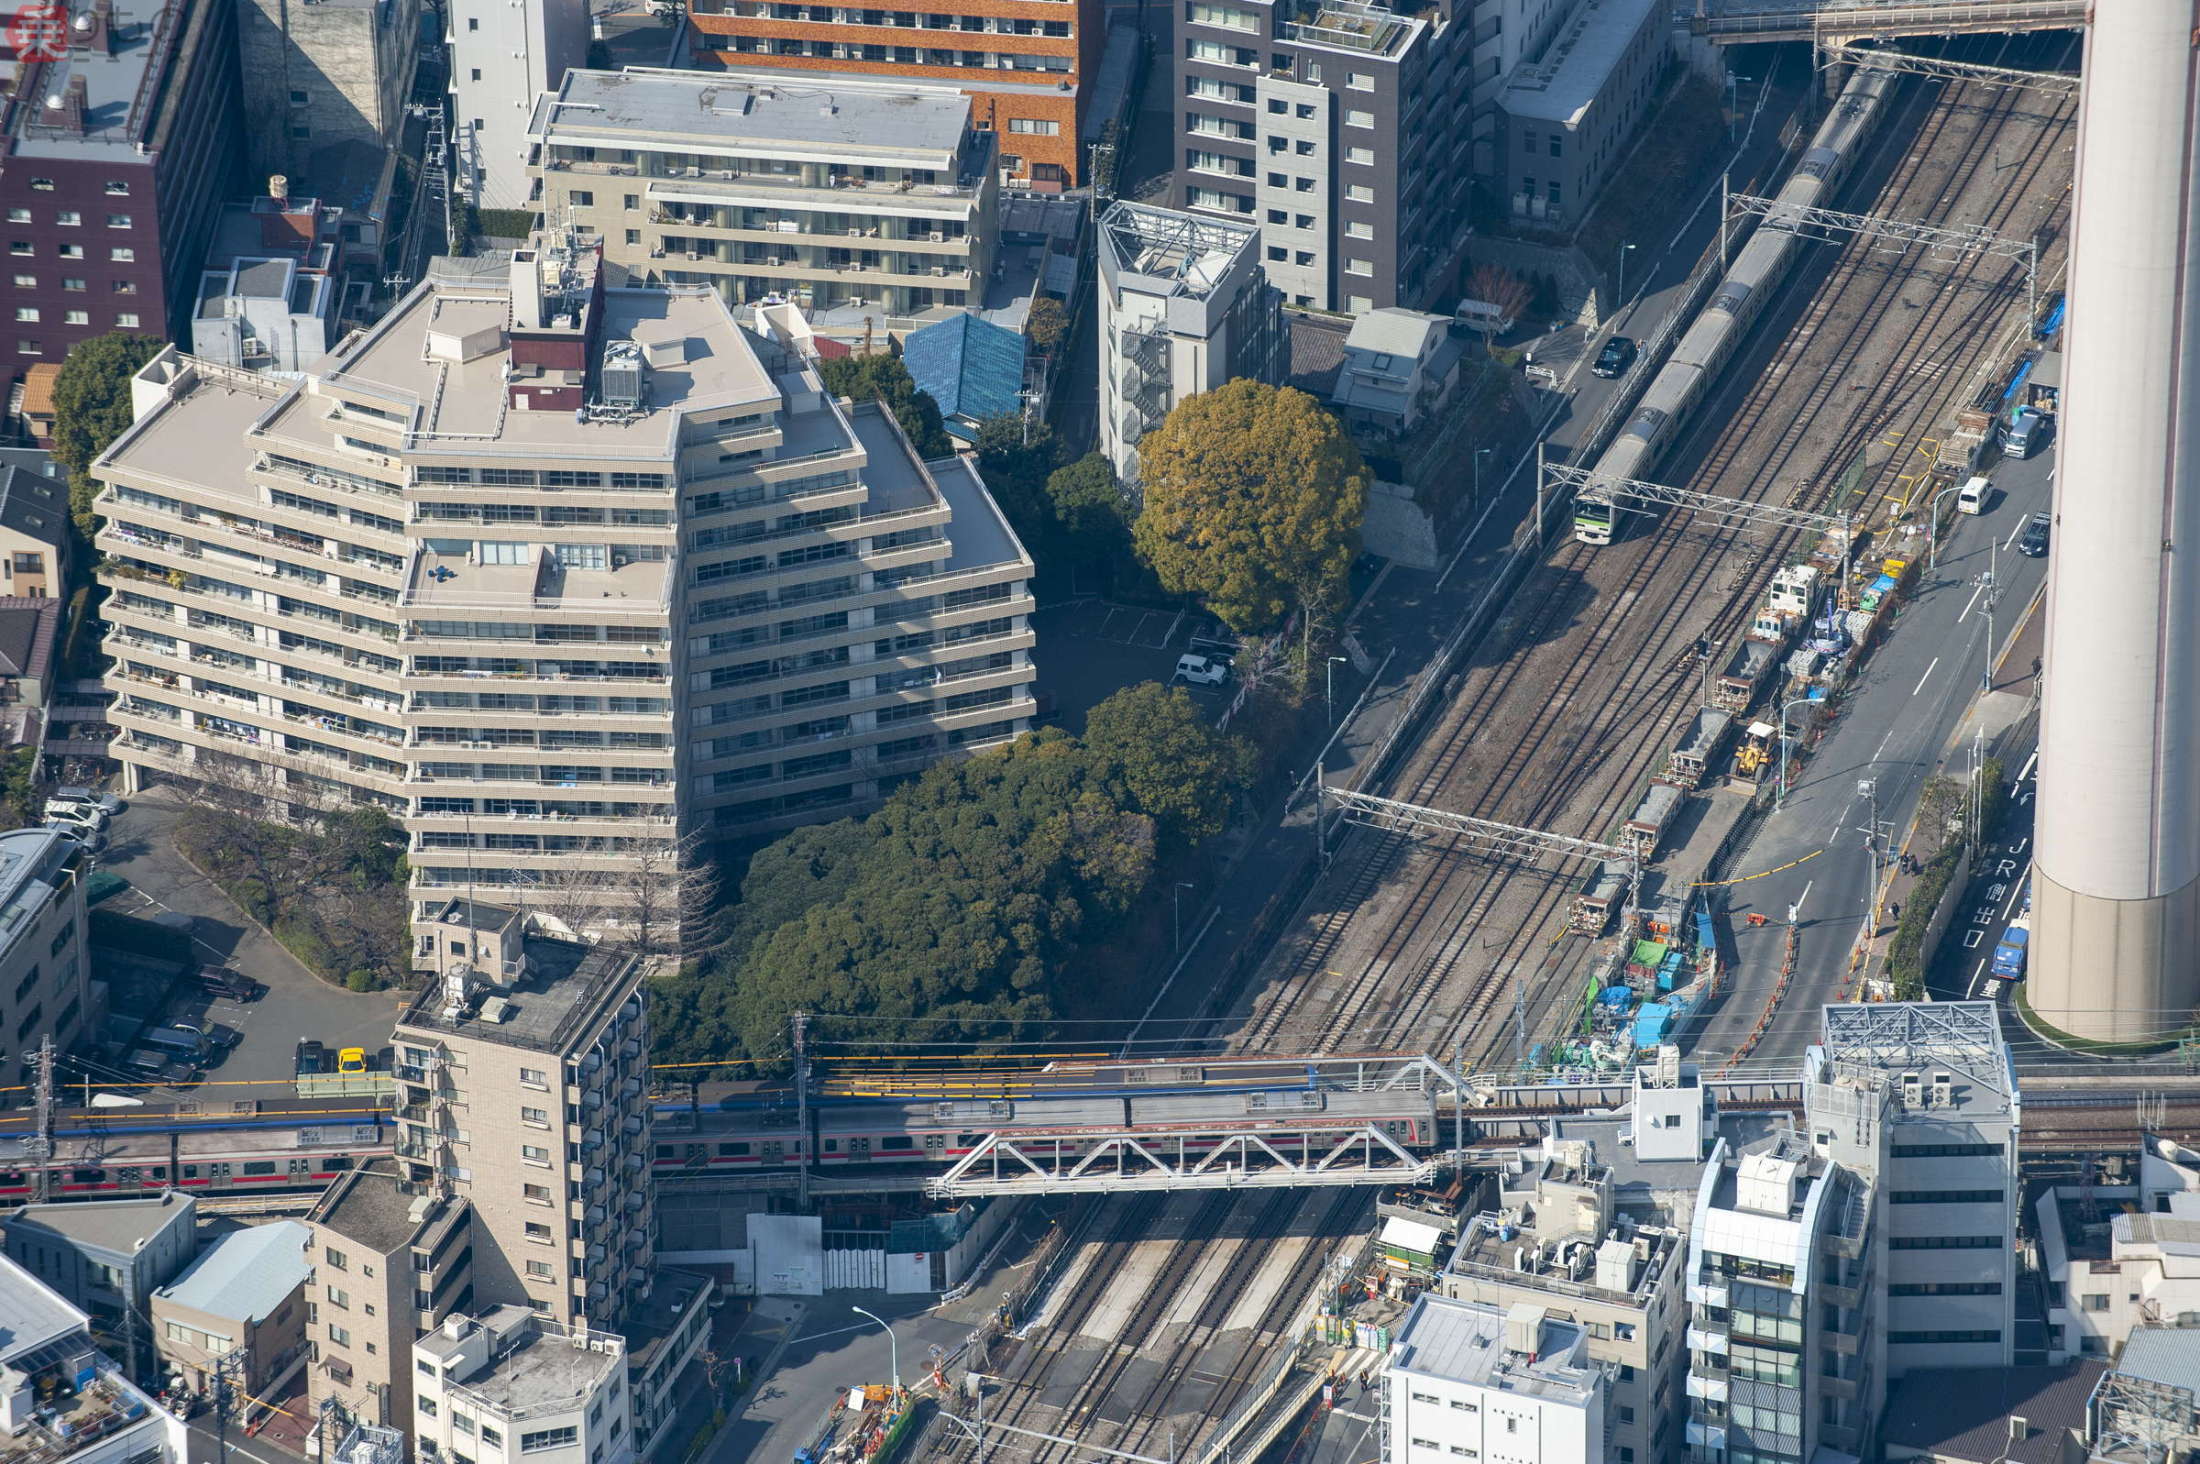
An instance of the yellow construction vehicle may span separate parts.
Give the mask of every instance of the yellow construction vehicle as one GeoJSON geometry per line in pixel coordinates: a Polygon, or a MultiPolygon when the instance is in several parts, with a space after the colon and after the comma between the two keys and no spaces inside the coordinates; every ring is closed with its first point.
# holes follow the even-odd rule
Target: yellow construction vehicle
{"type": "Polygon", "coordinates": [[[1756,722],[1749,726],[1737,751],[1735,762],[1737,777],[1752,782],[1761,781],[1774,755],[1775,729],[1768,723],[1756,722]]]}

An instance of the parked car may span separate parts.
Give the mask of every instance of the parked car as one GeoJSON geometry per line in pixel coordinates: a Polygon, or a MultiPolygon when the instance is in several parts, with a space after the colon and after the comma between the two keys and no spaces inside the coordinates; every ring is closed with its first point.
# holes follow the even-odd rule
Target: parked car
{"type": "Polygon", "coordinates": [[[64,834],[84,844],[89,851],[95,854],[103,851],[108,842],[107,835],[96,828],[74,820],[53,817],[45,820],[44,827],[64,834]]]}
{"type": "Polygon", "coordinates": [[[42,810],[42,817],[49,822],[64,821],[94,830],[104,830],[109,816],[96,806],[55,798],[47,801],[42,810]]]}
{"type": "Polygon", "coordinates": [[[1228,681],[1231,669],[1228,662],[1203,655],[1190,653],[1180,656],[1174,677],[1195,685],[1218,686],[1228,681]]]}
{"type": "Polygon", "coordinates": [[[226,967],[203,967],[197,973],[198,981],[212,994],[239,1002],[251,1002],[265,994],[265,986],[238,972],[226,967]]]}
{"type": "Polygon", "coordinates": [[[78,786],[63,786],[53,790],[49,797],[49,802],[64,802],[91,806],[110,817],[122,811],[124,805],[122,800],[115,794],[78,786]]]}
{"type": "Polygon", "coordinates": [[[1611,379],[1621,376],[1633,362],[1637,353],[1637,347],[1630,337],[1615,335],[1608,340],[1600,351],[1592,366],[1592,373],[1601,378],[1611,379]]]}
{"type": "Polygon", "coordinates": [[[2028,522],[2017,544],[2018,551],[2029,557],[2043,557],[2048,553],[2052,524],[2051,515],[2045,511],[2034,514],[2028,522]]]}

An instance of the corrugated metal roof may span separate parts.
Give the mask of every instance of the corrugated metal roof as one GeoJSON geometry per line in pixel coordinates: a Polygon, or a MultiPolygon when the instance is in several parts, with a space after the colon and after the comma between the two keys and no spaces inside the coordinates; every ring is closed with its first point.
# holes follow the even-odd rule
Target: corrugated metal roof
{"type": "Polygon", "coordinates": [[[308,1276],[305,1252],[309,1231],[301,1221],[285,1220],[239,1230],[222,1238],[200,1256],[175,1282],[154,1294],[208,1315],[255,1321],[270,1315],[308,1276]]]}
{"type": "Polygon", "coordinates": [[[974,423],[1019,411],[1026,346],[1021,333],[996,325],[966,312],[911,333],[904,342],[903,361],[916,385],[934,398],[944,418],[974,423]]]}
{"type": "Polygon", "coordinates": [[[2130,1335],[2115,1370],[2125,1375],[2191,1390],[2200,1397],[2200,1330],[2174,1329],[2140,1329],[2130,1335]]]}

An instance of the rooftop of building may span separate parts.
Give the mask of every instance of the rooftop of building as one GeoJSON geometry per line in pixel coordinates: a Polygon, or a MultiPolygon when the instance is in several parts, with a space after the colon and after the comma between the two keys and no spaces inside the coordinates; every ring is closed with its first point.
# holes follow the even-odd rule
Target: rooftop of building
{"type": "Polygon", "coordinates": [[[55,597],[0,596],[0,677],[45,679],[51,672],[59,625],[61,600],[55,597]]]}
{"type": "Polygon", "coordinates": [[[529,133],[554,142],[606,137],[644,150],[652,143],[687,153],[749,144],[821,162],[837,155],[860,155],[917,167],[943,165],[957,152],[969,127],[970,99],[954,87],[867,77],[702,72],[630,67],[623,71],[570,70],[556,94],[538,99],[529,133]]]}
{"type": "Polygon", "coordinates": [[[666,1346],[695,1306],[706,1303],[715,1284],[709,1275],[660,1264],[653,1267],[649,1294],[631,1305],[622,1325],[631,1365],[644,1374],[659,1364],[658,1352],[666,1346]]]}
{"type": "Polygon", "coordinates": [[[1393,59],[1404,54],[1428,26],[1428,21],[1419,15],[1354,0],[1321,0],[1299,8],[1300,18],[1283,23],[1278,30],[1283,38],[1295,43],[1365,57],[1393,59]]]}
{"type": "Polygon", "coordinates": [[[0,832],[0,948],[55,896],[67,868],[82,861],[84,845],[61,831],[37,827],[0,832]]]}
{"type": "Polygon", "coordinates": [[[1923,1455],[1952,1464],[2063,1464],[2068,1436],[2085,1429],[2088,1399],[2108,1364],[2087,1358],[2060,1365],[1926,1370],[1912,1372],[1892,1382],[1881,1424],[1881,1441],[1888,1458],[1899,1460],[1923,1455]],[[2011,1424],[2018,1417],[2026,1423],[2021,1435],[2011,1424]]]}
{"type": "Polygon", "coordinates": [[[570,1329],[521,1306],[506,1305],[472,1318],[455,1317],[413,1343],[414,1354],[452,1372],[445,1383],[510,1419],[584,1402],[614,1371],[624,1366],[624,1340],[609,1332],[570,1329]],[[487,1345],[487,1362],[476,1361],[483,1343],[487,1345]]]}
{"type": "Polygon", "coordinates": [[[1659,0],[1581,0],[1574,15],[1564,23],[1540,56],[1515,68],[1499,103],[1512,118],[1577,125],[1649,19],[1660,10],[1659,0]]]}
{"type": "Polygon", "coordinates": [[[255,1323],[273,1313],[308,1278],[311,1269],[305,1253],[310,1237],[306,1225],[296,1220],[281,1220],[235,1230],[214,1240],[175,1281],[155,1292],[155,1297],[204,1314],[255,1323]]]}
{"type": "Polygon", "coordinates": [[[540,939],[528,943],[528,971],[510,985],[484,986],[453,1016],[441,978],[430,978],[400,1019],[400,1031],[444,1035],[551,1053],[566,1053],[601,1015],[636,989],[640,980],[634,957],[611,949],[540,939]]]}
{"type": "Polygon", "coordinates": [[[2125,1376],[2176,1388],[2188,1389],[2200,1397],[2200,1329],[2145,1327],[2132,1331],[2115,1363],[2115,1371],[2125,1376]]]}
{"type": "Polygon", "coordinates": [[[22,1372],[31,1372],[60,1359],[70,1344],[89,1350],[88,1321],[85,1315],[16,1261],[0,1254],[0,1365],[22,1372]]]}
{"type": "Polygon", "coordinates": [[[31,365],[24,373],[23,390],[20,407],[24,415],[34,418],[51,418],[55,412],[54,387],[60,373],[60,362],[41,361],[31,365]]]}
{"type": "Polygon", "coordinates": [[[52,1464],[97,1447],[110,1458],[140,1457],[143,1436],[111,1446],[119,1433],[136,1425],[173,1426],[174,1421],[136,1387],[93,1342],[87,1317],[15,1262],[0,1255],[0,1364],[17,1376],[35,1403],[14,1431],[0,1435],[0,1464],[52,1464]]]}
{"type": "Polygon", "coordinates": [[[66,480],[44,473],[43,468],[8,461],[0,464],[0,525],[57,549],[66,541],[68,521],[66,480]]]}
{"type": "Polygon", "coordinates": [[[192,7],[183,0],[99,0],[96,4],[75,6],[71,24],[86,22],[89,29],[70,31],[74,43],[63,62],[26,63],[15,59],[0,64],[0,77],[12,94],[8,118],[15,156],[24,160],[110,160],[138,160],[138,146],[148,139],[164,89],[158,75],[183,37],[192,7]],[[48,105],[58,95],[64,106],[48,105]]]}
{"type": "Polygon", "coordinates": [[[55,480],[65,487],[66,477],[59,465],[47,450],[35,447],[0,447],[0,468],[10,468],[55,480]]]}
{"type": "Polygon", "coordinates": [[[93,1248],[122,1256],[129,1256],[174,1224],[194,1225],[195,1202],[190,1195],[172,1191],[154,1197],[87,1203],[27,1204],[4,1221],[11,1233],[20,1230],[48,1235],[73,1246],[93,1248]]]}
{"type": "Polygon", "coordinates": [[[462,898],[452,898],[435,915],[436,922],[449,927],[488,933],[503,932],[522,918],[522,913],[515,908],[462,898]]]}
{"type": "Polygon", "coordinates": [[[1890,1002],[1829,1004],[1822,1009],[1820,1041],[1806,1060],[1806,1079],[1813,1083],[1867,1087],[1885,1091],[1910,1114],[1957,1120],[1997,1120],[2013,1116],[2017,1107],[2016,1079],[1994,1004],[1985,1002],[1890,1002]]]}
{"type": "Polygon", "coordinates": [[[932,462],[926,466],[950,506],[953,550],[942,570],[952,573],[1016,563],[1030,564],[1030,558],[979,475],[974,461],[964,455],[932,462]]]}
{"type": "Polygon", "coordinates": [[[950,433],[967,442],[974,438],[974,424],[993,417],[1016,414],[1021,408],[1026,351],[1024,334],[964,312],[914,331],[903,342],[903,362],[917,387],[933,397],[950,433]]]}
{"type": "Polygon", "coordinates": [[[387,1255],[408,1244],[426,1217],[417,1217],[416,1206],[421,1197],[403,1191],[394,1172],[378,1165],[352,1170],[327,1190],[308,1216],[310,1220],[378,1254],[387,1255]]]}
{"type": "Polygon", "coordinates": [[[1534,1304],[1518,1303],[1508,1309],[1425,1294],[1418,1298],[1397,1331],[1390,1355],[1391,1368],[1403,1373],[1481,1387],[1561,1404],[1586,1407],[1595,1392],[1597,1372],[1586,1360],[1585,1332],[1574,1323],[1548,1316],[1534,1304]]]}
{"type": "Polygon", "coordinates": [[[441,550],[424,545],[413,557],[399,603],[416,609],[452,611],[569,608],[580,603],[593,611],[616,612],[626,610],[660,613],[670,604],[671,561],[645,559],[593,568],[562,563],[549,545],[534,544],[525,563],[480,563],[470,540],[463,549],[441,550]]]}
{"type": "Polygon", "coordinates": [[[138,416],[99,458],[94,473],[121,470],[159,480],[197,484],[242,484],[260,455],[246,434],[294,389],[293,384],[199,360],[171,348],[139,371],[139,384],[160,377],[169,396],[161,408],[138,416]]]}
{"type": "Polygon", "coordinates": [[[1100,237],[1119,276],[1137,276],[1150,292],[1204,299],[1216,289],[1241,258],[1252,257],[1259,246],[1260,228],[1152,205],[1116,201],[1100,218],[1100,237]]]}

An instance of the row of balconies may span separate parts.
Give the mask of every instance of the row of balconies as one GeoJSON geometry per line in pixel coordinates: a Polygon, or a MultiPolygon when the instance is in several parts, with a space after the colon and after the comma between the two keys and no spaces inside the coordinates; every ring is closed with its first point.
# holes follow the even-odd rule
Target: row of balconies
{"type": "MultiPolygon", "coordinates": [[[[814,257],[817,251],[795,247],[768,253],[751,246],[748,251],[732,252],[730,239],[720,246],[701,239],[666,234],[649,252],[650,258],[673,263],[701,264],[738,273],[809,282],[847,281],[884,288],[903,287],[967,288],[973,277],[970,267],[944,264],[822,259],[814,257]]],[[[713,230],[720,235],[745,231],[713,230]]]]}

